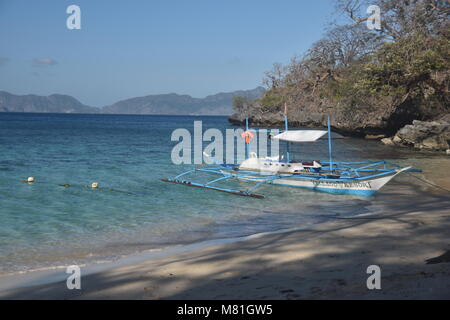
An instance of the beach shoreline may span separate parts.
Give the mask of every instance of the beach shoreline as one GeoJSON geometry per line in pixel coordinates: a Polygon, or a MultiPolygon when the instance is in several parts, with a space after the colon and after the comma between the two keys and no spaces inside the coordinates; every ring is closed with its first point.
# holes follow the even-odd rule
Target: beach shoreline
{"type": "MultiPolygon", "coordinates": [[[[450,264],[445,255],[450,249],[450,196],[442,193],[424,193],[418,190],[416,194],[405,195],[395,202],[387,201],[376,213],[366,216],[339,218],[304,229],[277,232],[252,236],[236,241],[196,244],[190,249],[171,252],[163,256],[131,261],[126,265],[117,266],[83,275],[82,268],[81,290],[68,290],[66,286],[66,274],[56,282],[16,287],[8,290],[0,289],[0,299],[437,299],[450,299],[450,264]],[[368,290],[366,283],[368,277],[367,268],[371,265],[378,265],[381,270],[381,290],[368,290]],[[432,261],[437,263],[427,265],[426,260],[442,256],[432,261]]],[[[18,276],[25,280],[26,274],[18,276]]]]}
{"type": "MultiPolygon", "coordinates": [[[[82,271],[83,275],[89,275],[107,271],[123,267],[127,267],[149,261],[171,257],[185,253],[194,252],[204,249],[263,237],[276,234],[289,233],[306,229],[309,227],[296,227],[294,228],[263,232],[239,237],[219,238],[210,239],[186,244],[180,244],[132,253],[121,257],[110,260],[104,260],[100,259],[89,263],[76,264],[82,271]]],[[[0,274],[0,292],[39,285],[46,285],[66,280],[68,276],[66,271],[70,264],[65,265],[62,264],[49,267],[45,267],[23,271],[0,274]]]]}

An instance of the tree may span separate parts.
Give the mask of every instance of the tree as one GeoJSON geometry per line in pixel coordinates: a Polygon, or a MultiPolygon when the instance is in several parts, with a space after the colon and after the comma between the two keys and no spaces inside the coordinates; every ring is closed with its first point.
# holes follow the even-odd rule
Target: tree
{"type": "Polygon", "coordinates": [[[250,107],[251,102],[248,98],[240,96],[234,96],[233,99],[232,107],[235,112],[239,114],[247,114],[250,107]]]}
{"type": "Polygon", "coordinates": [[[283,65],[279,63],[274,63],[273,65],[273,69],[264,73],[263,84],[267,89],[274,89],[280,87],[284,85],[283,80],[286,75],[286,70],[284,66],[283,68],[283,65]]]}

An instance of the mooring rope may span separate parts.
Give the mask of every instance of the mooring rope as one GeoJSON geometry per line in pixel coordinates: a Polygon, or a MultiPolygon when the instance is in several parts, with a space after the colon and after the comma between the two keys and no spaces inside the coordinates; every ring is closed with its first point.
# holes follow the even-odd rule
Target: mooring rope
{"type": "Polygon", "coordinates": [[[434,184],[426,180],[416,176],[410,173],[407,172],[405,173],[419,180],[420,181],[425,183],[436,188],[443,190],[450,193],[450,190],[447,189],[443,187],[436,184],[434,184]]]}
{"type": "MultiPolygon", "coordinates": [[[[85,188],[95,190],[101,192],[107,191],[131,195],[135,196],[140,194],[128,191],[117,189],[116,189],[105,187],[100,188],[97,182],[90,185],[70,184],[66,183],[64,184],[56,184],[56,186],[67,188],[71,187],[71,189],[76,188],[85,188]],[[96,186],[93,185],[96,184],[96,186]]],[[[36,181],[33,176],[29,178],[24,180],[20,180],[20,182],[29,184],[30,185],[35,185],[33,184],[39,185],[44,184],[51,185],[55,185],[51,182],[45,181],[40,180],[42,181],[36,182],[36,181]]]]}
{"type": "MultiPolygon", "coordinates": [[[[418,180],[427,184],[434,187],[450,193],[450,190],[436,184],[430,182],[426,180],[416,176],[408,172],[404,172],[407,174],[417,179],[418,180]]],[[[369,153],[363,150],[348,143],[344,141],[341,142],[353,149],[365,154],[369,154],[369,153]]]]}

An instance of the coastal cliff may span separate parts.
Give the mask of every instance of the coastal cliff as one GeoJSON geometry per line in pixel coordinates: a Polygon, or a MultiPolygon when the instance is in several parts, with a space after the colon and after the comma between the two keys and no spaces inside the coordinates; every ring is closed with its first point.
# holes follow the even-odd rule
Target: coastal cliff
{"type": "MultiPolygon", "coordinates": [[[[235,99],[233,107],[236,112],[228,119],[232,124],[241,125],[247,116],[253,126],[279,126],[283,124],[284,108],[286,103],[290,125],[294,127],[325,127],[329,115],[333,130],[345,135],[379,139],[395,136],[404,126],[430,121],[437,121],[450,113],[450,96],[449,92],[450,76],[450,24],[444,11],[426,6],[424,2],[374,1],[386,18],[379,30],[368,30],[363,13],[350,5],[361,1],[338,1],[340,12],[349,17],[349,22],[331,29],[301,57],[295,57],[286,65],[277,64],[265,74],[263,81],[267,89],[263,96],[258,100],[235,99]]],[[[446,135],[440,135],[442,141],[431,149],[441,149],[449,142],[446,135]]],[[[402,146],[414,146],[417,141],[405,140],[402,146]]],[[[434,126],[423,126],[433,131],[434,126]]]]}

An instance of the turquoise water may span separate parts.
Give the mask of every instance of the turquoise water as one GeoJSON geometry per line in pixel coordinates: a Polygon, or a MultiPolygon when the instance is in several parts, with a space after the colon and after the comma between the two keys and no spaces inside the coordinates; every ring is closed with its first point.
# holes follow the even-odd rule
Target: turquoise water
{"type": "MultiPolygon", "coordinates": [[[[287,188],[262,187],[258,192],[267,195],[263,200],[239,197],[216,192],[163,183],[158,179],[173,176],[193,166],[177,166],[171,163],[171,150],[175,143],[170,141],[171,132],[177,128],[193,129],[193,120],[202,120],[204,129],[211,127],[221,129],[232,128],[224,117],[191,117],[112,115],[38,114],[22,114],[0,113],[0,273],[16,272],[67,264],[109,260],[140,251],[210,239],[233,237],[280,229],[305,226],[327,220],[330,216],[366,213],[366,206],[375,200],[348,196],[337,196],[287,188]],[[100,189],[96,190],[85,187],[95,181],[100,183],[100,189]],[[19,182],[30,176],[37,178],[34,184],[19,182]],[[65,188],[59,184],[71,184],[65,188]]],[[[386,148],[375,142],[352,139],[334,140],[337,159],[342,160],[388,157],[406,163],[411,161],[410,155],[386,148]]],[[[299,146],[299,152],[307,151],[310,159],[327,159],[327,141],[299,146]]],[[[377,199],[384,197],[382,192],[377,199]]]]}

